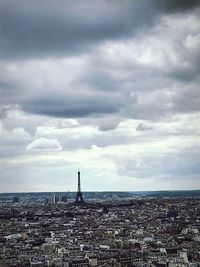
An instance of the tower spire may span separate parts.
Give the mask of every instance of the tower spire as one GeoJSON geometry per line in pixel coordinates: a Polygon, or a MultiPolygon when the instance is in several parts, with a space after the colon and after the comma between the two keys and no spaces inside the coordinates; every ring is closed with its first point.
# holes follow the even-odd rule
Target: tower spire
{"type": "Polygon", "coordinates": [[[75,203],[78,204],[84,204],[84,201],[82,196],[81,187],[80,174],[80,170],[78,170],[78,190],[77,191],[75,203]]]}

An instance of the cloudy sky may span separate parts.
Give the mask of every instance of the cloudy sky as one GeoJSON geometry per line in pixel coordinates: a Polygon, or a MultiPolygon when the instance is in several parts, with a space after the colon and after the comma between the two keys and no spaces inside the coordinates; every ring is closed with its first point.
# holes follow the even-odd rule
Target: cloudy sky
{"type": "Polygon", "coordinates": [[[149,190],[200,189],[200,64],[200,0],[39,0],[0,0],[0,192],[45,191],[74,191],[77,187],[77,170],[81,169],[82,189],[99,191],[106,190],[149,190]]]}

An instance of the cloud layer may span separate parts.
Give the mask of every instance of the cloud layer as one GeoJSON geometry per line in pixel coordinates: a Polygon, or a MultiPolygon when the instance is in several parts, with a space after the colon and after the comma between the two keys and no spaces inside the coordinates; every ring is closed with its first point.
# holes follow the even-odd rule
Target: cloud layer
{"type": "Polygon", "coordinates": [[[199,140],[199,119],[200,95],[199,91],[200,73],[200,24],[199,20],[200,8],[200,1],[196,0],[189,1],[184,0],[98,1],[50,1],[0,0],[0,149],[1,187],[3,191],[19,191],[17,184],[21,185],[22,191],[51,190],[54,182],[53,177],[57,174],[61,182],[55,190],[63,190],[63,176],[67,176],[70,187],[76,189],[76,169],[81,167],[87,177],[86,190],[112,190],[183,189],[199,187],[199,150],[197,144],[199,140]],[[36,184],[32,182],[38,176],[43,177],[43,181],[39,180],[36,184]],[[20,172],[14,171],[19,167],[20,172]]]}

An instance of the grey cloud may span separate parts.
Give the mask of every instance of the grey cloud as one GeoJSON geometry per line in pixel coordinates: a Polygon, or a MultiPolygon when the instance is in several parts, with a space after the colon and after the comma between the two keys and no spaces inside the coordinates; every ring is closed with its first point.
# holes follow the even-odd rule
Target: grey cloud
{"type": "Polygon", "coordinates": [[[171,77],[184,82],[190,82],[194,80],[194,79],[198,77],[199,73],[200,66],[199,68],[198,65],[196,65],[191,68],[187,68],[187,69],[181,67],[173,70],[170,74],[171,77]]]}
{"type": "Polygon", "coordinates": [[[189,175],[195,175],[199,173],[200,171],[199,152],[195,152],[196,149],[193,149],[193,151],[180,151],[174,155],[173,154],[167,157],[161,158],[160,163],[160,164],[163,174],[168,175],[166,174],[171,175],[175,177],[178,176],[186,177],[189,175]]]}
{"type": "Polygon", "coordinates": [[[84,52],[93,44],[100,41],[111,40],[119,38],[126,38],[139,29],[144,27],[148,27],[153,23],[155,12],[153,5],[148,1],[143,0],[139,1],[97,1],[93,2],[89,1],[76,1],[76,4],[71,1],[50,1],[45,0],[41,1],[9,1],[0,1],[1,32],[0,53],[2,58],[20,57],[24,58],[63,55],[63,52],[67,54],[84,52]],[[140,11],[149,10],[145,14],[145,18],[140,16],[140,11]]]}
{"type": "Polygon", "coordinates": [[[61,160],[57,160],[45,162],[40,160],[34,160],[36,161],[20,162],[14,163],[4,162],[2,165],[0,162],[1,175],[0,184],[1,192],[27,192],[34,191],[32,192],[44,191],[48,191],[63,190],[63,185],[67,186],[74,185],[74,179],[75,167],[73,168],[71,164],[66,161],[61,160]],[[60,189],[55,189],[55,176],[57,180],[56,186],[60,186],[60,189]],[[68,174],[68,178],[66,183],[66,173],[68,174]]]}
{"type": "MultiPolygon", "coordinates": [[[[68,78],[63,77],[63,71],[59,67],[57,72],[51,75],[51,67],[50,72],[42,69],[42,72],[35,70],[34,76],[32,76],[31,67],[25,63],[20,69],[20,65],[16,64],[14,71],[9,71],[7,66],[5,63],[4,72],[5,76],[0,78],[0,81],[5,79],[4,77],[7,77],[11,79],[13,85],[11,89],[5,87],[0,93],[1,100],[0,101],[2,103],[1,107],[20,105],[24,110],[30,113],[50,116],[55,117],[64,117],[68,118],[75,117],[79,117],[96,116],[106,114],[118,113],[123,106],[127,105],[127,98],[126,94],[121,94],[119,90],[104,90],[97,89],[98,85],[92,81],[87,81],[88,74],[83,71],[83,75],[87,75],[84,79],[75,73],[72,77],[74,81],[69,83],[68,78]],[[59,80],[60,74],[63,81],[65,82],[59,80]],[[48,78],[43,79],[44,75],[48,78]]],[[[110,80],[108,87],[113,83],[113,88],[119,86],[116,80],[105,74],[107,81],[99,81],[99,87],[103,87],[106,86],[108,80],[110,80]]],[[[94,72],[94,79],[96,79],[99,74],[94,72]]],[[[55,63],[53,61],[50,65],[51,66],[55,63]]],[[[66,72],[69,69],[65,66],[66,72]]],[[[79,68],[79,63],[75,67],[79,68]]]]}
{"type": "Polygon", "coordinates": [[[10,131],[5,130],[2,125],[2,127],[0,127],[0,158],[14,157],[17,156],[23,155],[25,151],[25,146],[30,142],[31,138],[29,134],[22,128],[16,128],[10,131]]]}
{"type": "Polygon", "coordinates": [[[50,159],[52,154],[46,150],[53,149],[57,156],[78,149],[91,149],[88,154],[93,153],[97,157],[94,146],[106,156],[106,151],[115,156],[115,146],[120,145],[125,150],[134,147],[145,147],[145,151],[134,156],[130,150],[122,159],[111,160],[119,169],[119,174],[138,178],[161,177],[172,177],[186,178],[199,173],[199,154],[190,143],[194,144],[193,137],[197,138],[198,128],[192,125],[197,122],[198,113],[200,105],[199,90],[199,38],[198,9],[194,10],[200,1],[152,0],[125,1],[117,0],[78,1],[56,0],[0,0],[0,104],[0,115],[3,132],[0,141],[0,156],[2,162],[11,161],[8,167],[1,166],[1,182],[5,177],[17,189],[16,178],[27,188],[42,189],[34,186],[34,179],[38,179],[36,185],[42,185],[38,177],[44,177],[44,185],[51,184],[53,189],[55,176],[65,177],[66,173],[63,169],[64,162],[55,164],[53,173],[47,162],[34,162],[37,152],[48,154],[50,159]],[[149,152],[148,144],[162,140],[164,145],[160,155],[157,151],[149,152]],[[21,154],[26,161],[22,167],[12,164],[21,154]],[[75,118],[79,121],[72,128],[68,122],[62,123],[63,118],[75,118]],[[168,138],[174,139],[175,149],[167,154],[169,143],[168,138]],[[177,114],[182,118],[188,114],[189,127],[186,120],[178,121],[177,114]],[[184,152],[180,147],[188,145],[190,149],[184,152]],[[135,119],[132,124],[129,119],[135,119]]]}
{"type": "Polygon", "coordinates": [[[111,95],[101,96],[94,94],[90,96],[81,96],[67,97],[53,98],[55,97],[49,98],[47,97],[44,99],[31,100],[31,102],[26,102],[23,106],[25,110],[31,113],[40,114],[50,116],[67,118],[76,117],[84,117],[93,115],[93,116],[102,114],[117,113],[120,109],[120,107],[124,105],[124,101],[119,96],[111,95]]]}
{"type": "Polygon", "coordinates": [[[103,70],[102,69],[100,70],[93,68],[96,66],[91,66],[87,73],[84,73],[83,77],[81,77],[78,81],[79,85],[82,84],[86,86],[88,86],[94,90],[107,91],[116,91],[120,88],[121,84],[121,83],[120,79],[116,77],[112,77],[112,76],[107,68],[103,70]]]}
{"type": "Polygon", "coordinates": [[[191,83],[193,84],[189,84],[178,89],[176,95],[175,93],[172,99],[174,105],[173,109],[175,110],[173,111],[178,111],[186,113],[197,111],[199,111],[200,104],[199,85],[197,84],[191,83]]]}
{"type": "MultiPolygon", "coordinates": [[[[45,0],[41,1],[26,1],[20,0],[21,6],[17,0],[4,2],[0,1],[2,15],[0,48],[3,57],[9,56],[15,58],[16,53],[21,57],[36,57],[44,55],[49,56],[67,51],[76,54],[78,49],[87,52],[86,46],[93,46],[93,50],[88,57],[87,68],[80,74],[75,73],[71,82],[66,81],[66,85],[60,84],[59,79],[62,74],[56,75],[59,71],[51,74],[51,68],[48,74],[43,68],[41,73],[36,71],[32,74],[32,68],[26,70],[24,66],[21,71],[19,62],[12,67],[2,68],[3,72],[0,78],[0,95],[2,104],[20,104],[27,112],[55,117],[72,117],[103,116],[107,114],[120,114],[120,118],[126,117],[148,119],[159,117],[171,112],[194,110],[198,109],[198,100],[191,96],[189,105],[184,104],[188,101],[187,93],[183,93],[175,87],[175,95],[165,94],[166,88],[170,88],[176,80],[191,82],[198,76],[198,62],[194,64],[195,54],[191,50],[189,55],[183,46],[177,46],[177,50],[184,50],[184,54],[191,59],[187,68],[181,67],[181,56],[177,66],[159,68],[154,66],[136,63],[133,59],[126,62],[117,62],[117,54],[112,63],[103,53],[94,47],[95,42],[110,40],[117,40],[121,38],[127,38],[142,27],[151,27],[153,22],[161,14],[155,9],[158,3],[154,1],[102,1],[97,1],[93,4],[89,1],[77,1],[75,5],[70,1],[51,2],[51,4],[45,0]],[[148,8],[147,16],[140,16],[148,8]],[[10,50],[8,54],[3,49],[10,50]],[[57,88],[61,94],[57,95],[57,88]],[[150,101],[143,101],[148,97],[150,101]],[[88,10],[94,11],[88,14],[88,10]],[[139,94],[139,101],[136,99],[139,94]],[[54,87],[50,85],[55,83],[54,87]],[[157,91],[154,95],[153,91],[157,91]]],[[[116,122],[108,124],[101,123],[100,128],[107,129],[115,127],[116,122]]],[[[167,1],[168,5],[174,5],[174,9],[179,9],[180,2],[167,1]]],[[[196,1],[189,5],[182,1],[183,5],[189,9],[196,5],[196,1]]],[[[166,1],[161,1],[164,13],[166,1]]],[[[70,73],[70,69],[65,69],[70,73]]],[[[192,88],[192,92],[197,90],[192,88]]],[[[50,61],[49,65],[54,63],[50,61]]],[[[183,86],[179,84],[178,88],[183,86]]]]}
{"type": "Polygon", "coordinates": [[[89,149],[93,147],[91,146],[95,146],[103,148],[108,146],[112,146],[122,144],[130,144],[132,140],[134,139],[126,136],[113,134],[112,133],[111,131],[110,134],[99,133],[95,134],[92,136],[82,136],[76,137],[68,136],[66,133],[67,138],[62,137],[62,145],[64,149],[68,150],[85,149],[89,149]]]}
{"type": "Polygon", "coordinates": [[[150,126],[148,126],[142,123],[139,123],[136,128],[137,131],[147,131],[152,129],[152,127],[150,126]]]}
{"type": "MultiPolygon", "coordinates": [[[[102,117],[97,126],[103,130],[115,128],[123,118],[148,119],[160,118],[170,113],[183,112],[190,112],[199,110],[199,100],[198,79],[196,82],[192,81],[186,84],[174,81],[174,79],[163,77],[156,68],[154,71],[150,67],[143,70],[141,66],[135,66],[136,70],[133,68],[126,70],[126,77],[120,76],[121,67],[113,67],[113,72],[119,71],[117,78],[110,70],[110,66],[99,62],[100,69],[104,67],[104,71],[100,73],[101,80],[98,76],[99,70],[94,64],[90,58],[88,61],[89,69],[80,74],[74,75],[72,83],[67,80],[60,84],[59,80],[60,74],[60,70],[54,74],[49,73],[43,70],[35,73],[37,80],[35,86],[35,79],[31,74],[31,68],[26,70],[24,66],[20,73],[20,64],[15,67],[17,70],[13,77],[8,71],[7,75],[14,79],[16,74],[22,77],[17,79],[8,96],[6,87],[0,94],[1,98],[4,107],[8,106],[21,105],[24,110],[29,113],[49,116],[53,117],[70,118],[74,117],[78,118],[95,117],[102,117]],[[114,120],[103,118],[107,116],[115,115],[114,120]],[[146,79],[139,79],[140,75],[144,76],[146,79]],[[42,79],[44,75],[48,78],[46,80],[42,79]],[[91,68],[94,71],[90,74],[91,68]],[[27,77],[24,73],[28,73],[27,77]]],[[[1,114],[5,113],[2,108],[1,114]]],[[[34,129],[29,129],[33,132],[34,129]]]]}
{"type": "Polygon", "coordinates": [[[31,115],[26,113],[22,110],[21,106],[17,105],[0,105],[0,114],[2,126],[7,132],[8,135],[17,128],[24,129],[24,131],[32,137],[35,135],[35,132],[38,125],[40,125],[44,124],[47,120],[46,116],[42,116],[31,114],[31,115]]]}
{"type": "Polygon", "coordinates": [[[135,155],[135,158],[129,159],[128,158],[124,160],[118,164],[118,170],[121,175],[126,175],[131,177],[144,178],[155,177],[153,178],[166,177],[170,177],[174,179],[182,177],[182,179],[187,178],[192,175],[196,176],[200,171],[199,152],[191,151],[185,152],[187,151],[180,151],[178,152],[161,154],[159,153],[152,153],[151,156],[146,156],[138,158],[135,155]]]}
{"type": "Polygon", "coordinates": [[[118,126],[119,120],[120,119],[116,119],[115,117],[110,120],[107,120],[102,118],[101,121],[96,122],[98,123],[98,126],[99,130],[104,131],[108,131],[113,130],[118,126]]]}
{"type": "Polygon", "coordinates": [[[149,29],[153,24],[161,15],[157,8],[164,12],[184,11],[193,8],[199,4],[200,0],[162,0],[118,1],[113,1],[99,0],[91,2],[87,0],[83,2],[79,0],[75,2],[73,1],[52,1],[44,0],[40,1],[10,0],[5,1],[1,0],[0,3],[0,56],[3,58],[28,58],[39,57],[60,56],[64,54],[68,55],[76,53],[84,53],[96,43],[111,40],[130,37],[134,33],[143,29],[149,29]]]}
{"type": "Polygon", "coordinates": [[[198,84],[193,83],[187,84],[183,84],[178,82],[174,83],[173,87],[168,89],[163,88],[159,90],[149,91],[141,91],[138,95],[138,102],[131,106],[131,105],[123,111],[126,113],[126,116],[138,119],[150,120],[155,119],[162,119],[167,116],[178,113],[189,113],[199,111],[200,103],[198,84]]]}
{"type": "Polygon", "coordinates": [[[14,109],[18,107],[18,105],[3,104],[1,105],[0,103],[0,117],[1,119],[6,117],[6,116],[9,111],[14,109]]]}
{"type": "Polygon", "coordinates": [[[111,131],[115,129],[116,129],[119,124],[123,119],[120,115],[120,113],[116,114],[114,113],[110,113],[112,114],[106,114],[106,116],[92,117],[86,118],[88,117],[83,118],[79,118],[78,121],[79,121],[81,125],[94,125],[94,127],[98,128],[99,131],[108,132],[106,131],[111,131]]]}
{"type": "Polygon", "coordinates": [[[200,0],[153,0],[153,1],[158,8],[165,12],[182,12],[188,10],[190,10],[200,5],[200,0]]]}

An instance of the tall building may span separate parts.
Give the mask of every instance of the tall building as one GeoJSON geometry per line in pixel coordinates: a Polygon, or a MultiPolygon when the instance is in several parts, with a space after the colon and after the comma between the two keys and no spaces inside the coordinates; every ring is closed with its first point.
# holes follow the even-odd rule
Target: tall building
{"type": "Polygon", "coordinates": [[[80,177],[80,171],[78,171],[78,188],[76,196],[75,204],[83,204],[86,202],[84,202],[81,190],[80,177]]]}

